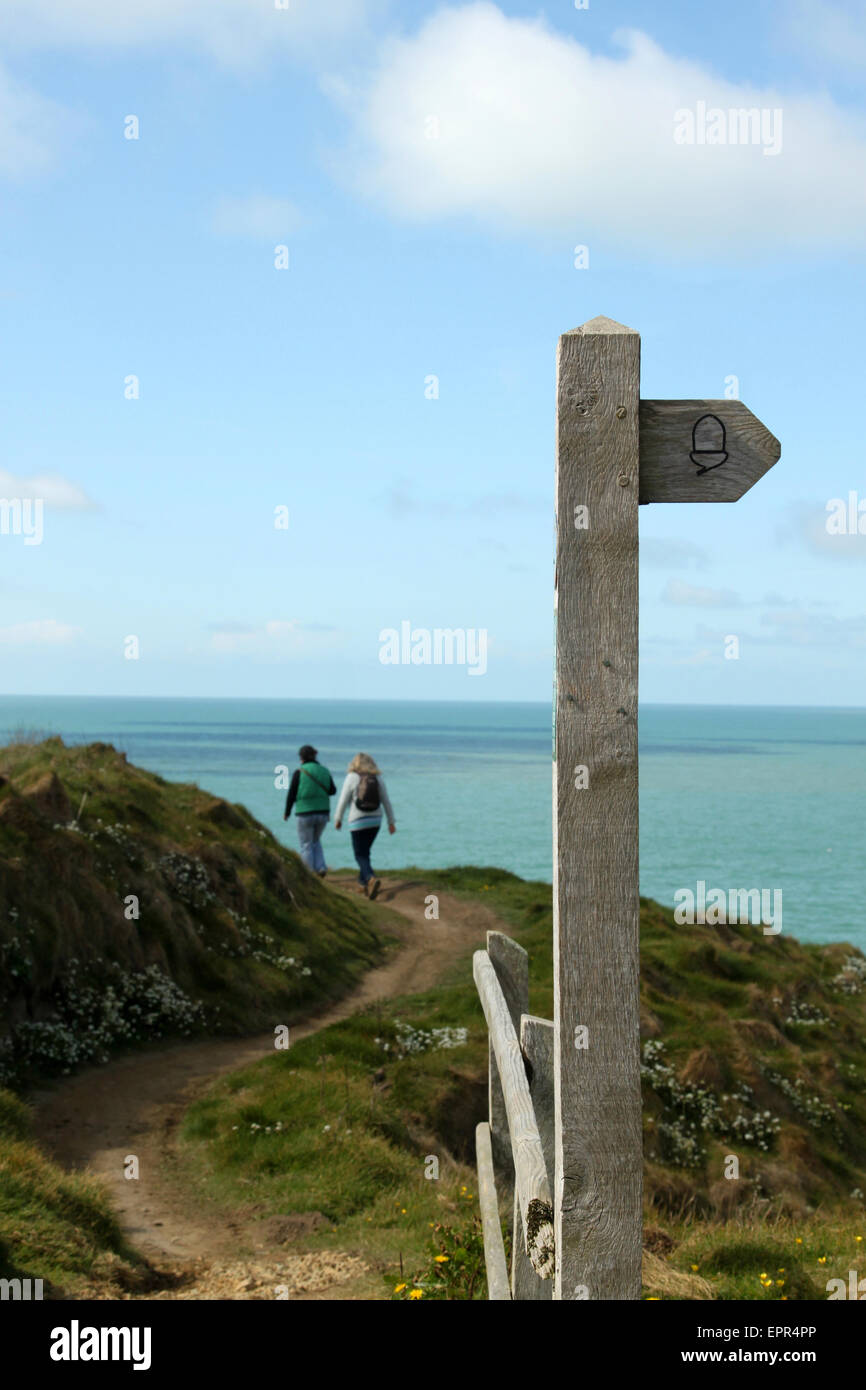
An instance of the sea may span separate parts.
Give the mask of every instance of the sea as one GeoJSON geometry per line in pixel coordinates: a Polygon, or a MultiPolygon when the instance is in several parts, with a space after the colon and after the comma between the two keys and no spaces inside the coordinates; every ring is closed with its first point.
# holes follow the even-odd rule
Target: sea
{"type": "MultiPolygon", "coordinates": [[[[277,787],[281,768],[294,769],[300,744],[312,742],[339,787],[348,762],[358,750],[372,754],[382,770],[395,809],[397,834],[381,833],[372,858],[376,871],[467,864],[502,867],[530,879],[551,881],[551,710],[549,704],[233,699],[0,696],[0,738],[4,743],[16,733],[59,734],[68,744],[108,741],[135,763],[173,781],[195,783],[213,794],[245,805],[288,846],[296,847],[295,827],[282,819],[286,791],[277,787]]],[[[641,893],[672,907],[683,890],[762,890],[782,893],[782,932],[809,941],[849,941],[866,951],[863,874],[866,878],[866,709],[649,705],[641,705],[639,721],[641,893]]],[[[352,864],[350,839],[330,825],[323,842],[331,868],[352,864]]]]}

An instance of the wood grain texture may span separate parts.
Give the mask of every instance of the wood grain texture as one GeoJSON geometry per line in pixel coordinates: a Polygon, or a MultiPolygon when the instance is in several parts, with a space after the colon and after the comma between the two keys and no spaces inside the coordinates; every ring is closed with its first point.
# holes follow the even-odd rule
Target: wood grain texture
{"type": "MultiPolygon", "coordinates": [[[[487,931],[487,951],[503,992],[515,1031],[519,1030],[521,1016],[529,1008],[528,955],[521,946],[503,933],[487,931]]],[[[504,1198],[514,1189],[514,1169],[507,1117],[507,1113],[492,1042],[489,1041],[489,1114],[494,1170],[500,1195],[504,1198]]]]}
{"type": "Polygon", "coordinates": [[[515,1188],[523,1223],[525,1247],[534,1268],[544,1279],[553,1275],[554,1254],[552,1202],[540,1137],[533,1110],[520,1044],[503,994],[487,951],[475,951],[473,958],[473,973],[493,1046],[505,1101],[514,1162],[515,1188]]]}
{"type": "MultiPolygon", "coordinates": [[[[523,1013],[520,1022],[520,1043],[526,1069],[531,1099],[541,1142],[549,1185],[553,1191],[554,1153],[554,1072],[553,1022],[523,1013]]],[[[538,1277],[524,1250],[519,1205],[515,1196],[513,1223],[511,1282],[512,1299],[524,1301],[550,1301],[553,1295],[553,1280],[538,1277]]]]}
{"type": "Polygon", "coordinates": [[[479,1201],[485,1257],[485,1264],[489,1301],[511,1301],[507,1267],[494,1174],[489,1125],[483,1121],[476,1128],[476,1159],[479,1201]]]}
{"type": "Polygon", "coordinates": [[[554,775],[554,1006],[556,1299],[637,1299],[641,1288],[642,1127],[639,1075],[638,872],[638,488],[640,340],[636,332],[599,318],[559,339],[557,383],[556,741],[554,775]],[[574,529],[574,506],[589,508],[589,529],[574,529]],[[589,789],[575,788],[575,767],[589,768],[589,789]],[[588,1048],[575,1045],[576,1028],[588,1028],[588,1048]]]}
{"type": "Polygon", "coordinates": [[[757,482],[780,459],[781,444],[742,402],[735,400],[647,400],[640,403],[640,502],[734,502],[757,482]],[[725,429],[724,452],[729,456],[723,461],[723,452],[699,452],[702,445],[712,450],[721,434],[706,416],[715,417],[725,429]],[[698,451],[692,459],[695,426],[699,421],[698,451]]]}

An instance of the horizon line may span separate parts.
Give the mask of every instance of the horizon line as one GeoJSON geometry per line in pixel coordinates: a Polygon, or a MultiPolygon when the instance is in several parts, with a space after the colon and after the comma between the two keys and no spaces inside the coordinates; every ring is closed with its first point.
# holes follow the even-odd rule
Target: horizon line
{"type": "MultiPolygon", "coordinates": [[[[0,693],[0,701],[35,700],[191,701],[214,703],[221,701],[288,704],[303,703],[372,705],[376,704],[439,705],[481,706],[488,705],[515,706],[532,706],[551,710],[553,700],[468,700],[437,698],[375,697],[264,696],[210,695],[66,694],[27,692],[20,694],[0,693]]],[[[790,709],[844,711],[866,711],[866,705],[836,704],[821,705],[790,702],[737,703],[733,702],[639,700],[637,708],[770,709],[790,709]]]]}

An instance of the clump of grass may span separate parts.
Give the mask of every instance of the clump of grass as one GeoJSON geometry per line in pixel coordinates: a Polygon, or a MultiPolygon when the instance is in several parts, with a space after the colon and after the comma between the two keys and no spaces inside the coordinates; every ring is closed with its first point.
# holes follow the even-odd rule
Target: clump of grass
{"type": "MultiPolygon", "coordinates": [[[[480,1219],[476,1214],[453,1222],[431,1222],[431,1237],[425,1261],[414,1275],[395,1278],[395,1271],[389,1270],[384,1277],[387,1291],[392,1301],[466,1301],[487,1299],[483,1237],[480,1219]]],[[[472,1195],[463,1187],[460,1195],[468,1201],[472,1201],[472,1195]]]]}
{"type": "Polygon", "coordinates": [[[33,747],[49,738],[57,737],[47,730],[18,724],[10,733],[7,741],[9,746],[15,748],[28,748],[33,747]]]}
{"type": "Polygon", "coordinates": [[[0,1277],[43,1280],[43,1297],[74,1297],[99,1285],[105,1297],[120,1289],[146,1288],[155,1282],[149,1267],[126,1245],[104,1193],[94,1179],[65,1172],[45,1156],[31,1138],[29,1109],[14,1095],[0,1089],[0,1277]]]}
{"type": "Polygon", "coordinates": [[[693,1271],[684,1272],[671,1266],[664,1258],[645,1250],[642,1259],[642,1298],[649,1300],[703,1301],[712,1299],[714,1295],[712,1285],[693,1271]]]}

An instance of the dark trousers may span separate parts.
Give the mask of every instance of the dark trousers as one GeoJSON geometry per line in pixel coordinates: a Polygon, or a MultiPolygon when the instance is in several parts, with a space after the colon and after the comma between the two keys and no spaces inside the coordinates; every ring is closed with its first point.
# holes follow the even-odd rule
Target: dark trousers
{"type": "Polygon", "coordinates": [[[370,861],[370,854],[373,843],[381,826],[376,825],[351,832],[353,852],[359,867],[359,881],[362,885],[367,883],[374,875],[370,861]]]}

